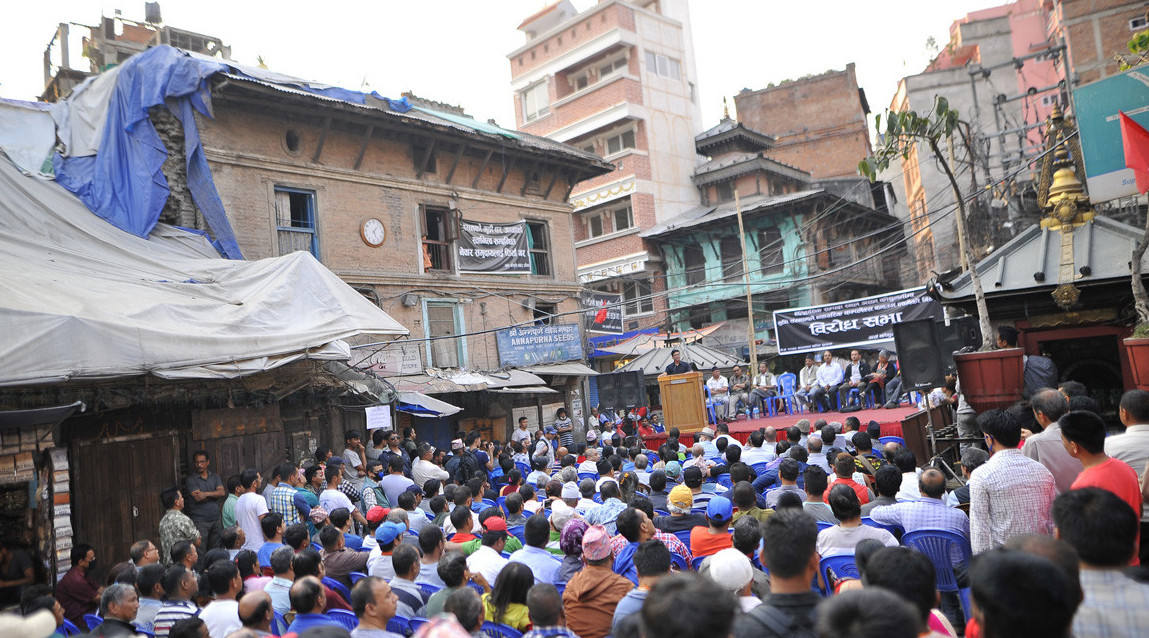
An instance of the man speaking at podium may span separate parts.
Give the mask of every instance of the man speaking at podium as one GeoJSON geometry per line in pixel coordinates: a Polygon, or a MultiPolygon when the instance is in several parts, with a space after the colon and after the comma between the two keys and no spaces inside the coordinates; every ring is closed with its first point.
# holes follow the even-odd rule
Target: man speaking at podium
{"type": "Polygon", "coordinates": [[[681,374],[691,372],[692,368],[691,364],[686,363],[682,361],[682,355],[680,349],[674,349],[671,354],[672,354],[673,362],[667,365],[665,369],[665,374],[670,375],[681,374]]]}

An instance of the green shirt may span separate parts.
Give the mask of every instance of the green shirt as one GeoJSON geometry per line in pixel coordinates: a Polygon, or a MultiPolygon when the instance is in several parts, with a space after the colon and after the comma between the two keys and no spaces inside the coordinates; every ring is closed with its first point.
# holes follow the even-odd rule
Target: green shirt
{"type": "MultiPolygon", "coordinates": [[[[461,545],[463,553],[468,557],[480,548],[481,544],[481,539],[477,538],[466,542],[461,545]]],[[[512,553],[522,548],[522,544],[517,537],[509,535],[503,551],[507,553],[512,553]]]]}
{"type": "Polygon", "coordinates": [[[225,529],[236,525],[236,518],[235,509],[238,498],[235,494],[229,494],[222,507],[222,524],[225,529]]]}
{"type": "Polygon", "coordinates": [[[431,595],[419,616],[422,618],[430,618],[442,611],[443,605],[446,600],[450,595],[466,586],[466,585],[454,588],[445,588],[438,591],[431,595]]]}

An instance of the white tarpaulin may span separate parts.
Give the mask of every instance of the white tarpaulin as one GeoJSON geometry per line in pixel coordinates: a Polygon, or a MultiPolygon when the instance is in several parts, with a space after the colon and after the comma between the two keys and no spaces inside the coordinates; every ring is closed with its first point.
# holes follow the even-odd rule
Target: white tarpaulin
{"type": "Polygon", "coordinates": [[[241,376],[272,368],[301,357],[348,360],[349,348],[338,341],[361,334],[405,335],[407,330],[303,251],[255,262],[204,258],[204,240],[194,234],[167,227],[147,241],[118,229],[91,213],[78,199],[53,182],[25,176],[7,161],[0,160],[0,363],[0,385],[54,383],[75,379],[116,377],[150,373],[165,378],[213,378],[241,376]]]}

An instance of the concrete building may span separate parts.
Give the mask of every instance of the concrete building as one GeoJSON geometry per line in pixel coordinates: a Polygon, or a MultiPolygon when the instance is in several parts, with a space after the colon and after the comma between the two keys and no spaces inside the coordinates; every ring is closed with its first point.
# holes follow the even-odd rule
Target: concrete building
{"type": "Polygon", "coordinates": [[[698,161],[692,138],[702,127],[687,1],[683,0],[607,0],[579,13],[568,0],[559,0],[524,20],[518,28],[526,34],[526,43],[509,54],[518,130],[556,140],[598,155],[615,166],[612,172],[581,182],[571,194],[579,281],[596,291],[624,296],[624,328],[629,331],[661,324],[666,300],[657,293],[664,291],[664,263],[639,233],[696,205],[697,195],[690,178],[698,161]]]}
{"type": "MultiPolygon", "coordinates": [[[[967,206],[974,250],[980,258],[1039,217],[1033,183],[1037,176],[1030,163],[1042,150],[1041,128],[1053,106],[1063,99],[1057,73],[1059,49],[1046,39],[1043,28],[1048,13],[1038,0],[1021,1],[968,14],[951,25],[951,40],[923,72],[903,79],[889,105],[891,112],[911,109],[919,113],[931,112],[937,95],[945,98],[969,125],[968,136],[972,154],[960,138],[955,140],[953,165],[967,206]],[[982,193],[978,198],[968,199],[972,193],[982,193]]],[[[905,224],[917,280],[906,284],[926,282],[934,272],[940,273],[963,265],[954,220],[955,202],[951,185],[925,144],[917,145],[906,160],[893,163],[883,178],[893,186],[896,203],[892,209],[905,224]]]]}
{"type": "Polygon", "coordinates": [[[748,337],[743,258],[735,200],[735,190],[744,217],[747,265],[753,295],[755,339],[764,343],[774,339],[771,311],[851,299],[899,289],[902,249],[898,241],[898,224],[891,215],[820,188],[807,172],[772,158],[777,140],[728,118],[696,137],[696,151],[710,159],[694,172],[701,204],[640,234],[656,243],[666,260],[672,327],[682,330],[726,322],[726,336],[706,342],[743,357],[748,337]]]}

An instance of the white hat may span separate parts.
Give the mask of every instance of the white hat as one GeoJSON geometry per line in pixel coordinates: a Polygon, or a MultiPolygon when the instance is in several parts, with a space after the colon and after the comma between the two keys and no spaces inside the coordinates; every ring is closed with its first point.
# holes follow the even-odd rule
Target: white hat
{"type": "Polygon", "coordinates": [[[753,578],[753,567],[748,557],[737,549],[727,548],[716,553],[710,558],[709,569],[709,577],[726,590],[737,592],[743,589],[753,578]]]}
{"type": "Polygon", "coordinates": [[[598,433],[594,427],[588,427],[586,434],[586,438],[588,442],[592,442],[596,441],[598,437],[598,433]]]}
{"type": "Polygon", "coordinates": [[[581,493],[576,483],[572,482],[568,482],[563,485],[561,496],[562,499],[577,499],[581,498],[581,493]]]}
{"type": "Polygon", "coordinates": [[[19,636],[23,638],[46,638],[54,633],[56,629],[56,621],[55,616],[51,611],[44,609],[25,617],[13,614],[0,614],[0,636],[19,636]]]}

